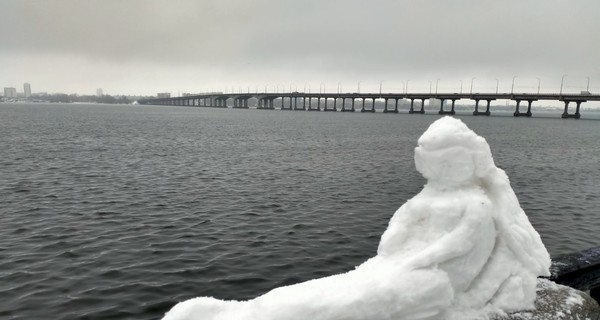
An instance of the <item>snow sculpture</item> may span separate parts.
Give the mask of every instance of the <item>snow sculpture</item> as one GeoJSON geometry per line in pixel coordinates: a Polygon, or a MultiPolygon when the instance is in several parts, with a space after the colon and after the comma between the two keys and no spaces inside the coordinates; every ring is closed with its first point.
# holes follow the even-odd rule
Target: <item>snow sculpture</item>
{"type": "Polygon", "coordinates": [[[504,171],[495,166],[490,149],[484,138],[478,136],[459,120],[449,117],[435,121],[421,137],[415,150],[415,161],[417,169],[428,181],[421,192],[398,209],[382,236],[377,255],[349,272],[278,288],[249,301],[223,301],[208,297],[194,298],[178,304],[165,315],[164,320],[311,320],[418,319],[473,319],[533,308],[536,295],[536,276],[549,275],[550,257],[540,238],[521,208],[504,171]]]}

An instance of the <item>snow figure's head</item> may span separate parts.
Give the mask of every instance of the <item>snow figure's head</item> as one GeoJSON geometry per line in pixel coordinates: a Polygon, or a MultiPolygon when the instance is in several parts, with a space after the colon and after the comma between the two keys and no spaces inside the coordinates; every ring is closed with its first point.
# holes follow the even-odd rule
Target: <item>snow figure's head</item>
{"type": "Polygon", "coordinates": [[[418,140],[418,146],[415,150],[415,162],[417,170],[431,183],[438,184],[448,187],[467,184],[488,175],[490,171],[495,168],[490,149],[485,139],[477,135],[460,120],[450,117],[444,117],[434,122],[418,140]]]}

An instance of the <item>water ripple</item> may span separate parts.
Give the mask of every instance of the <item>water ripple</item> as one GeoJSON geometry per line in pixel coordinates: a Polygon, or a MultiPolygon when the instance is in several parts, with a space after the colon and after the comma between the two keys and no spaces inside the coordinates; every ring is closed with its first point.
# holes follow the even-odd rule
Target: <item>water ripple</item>
{"type": "MultiPolygon", "coordinates": [[[[417,138],[437,116],[367,115],[236,111],[194,108],[2,104],[0,110],[0,150],[4,151],[0,161],[0,197],[4,200],[0,212],[0,317],[10,319],[93,319],[157,319],[177,301],[204,295],[228,299],[248,299],[280,286],[350,270],[375,253],[381,235],[396,208],[421,190],[424,181],[414,170],[412,153],[417,138]]],[[[524,209],[553,255],[598,246],[600,194],[596,181],[600,180],[600,129],[594,121],[564,121],[557,119],[528,119],[527,127],[509,117],[464,117],[465,122],[489,141],[499,166],[506,170],[524,209]]]]}

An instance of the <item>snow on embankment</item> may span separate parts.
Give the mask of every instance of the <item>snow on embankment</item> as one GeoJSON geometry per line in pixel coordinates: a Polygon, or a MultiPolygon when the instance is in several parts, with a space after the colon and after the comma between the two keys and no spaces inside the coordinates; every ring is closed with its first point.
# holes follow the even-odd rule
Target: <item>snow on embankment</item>
{"type": "Polygon", "coordinates": [[[194,298],[177,304],[165,315],[164,320],[310,320],[445,319],[472,319],[533,308],[536,295],[536,277],[549,275],[550,258],[548,253],[519,204],[505,173],[494,164],[489,146],[483,137],[478,136],[459,120],[449,117],[435,121],[420,138],[415,153],[416,168],[428,181],[422,191],[399,208],[392,218],[387,229],[382,236],[377,255],[349,272],[278,288],[249,301],[224,301],[209,297],[194,298]]]}

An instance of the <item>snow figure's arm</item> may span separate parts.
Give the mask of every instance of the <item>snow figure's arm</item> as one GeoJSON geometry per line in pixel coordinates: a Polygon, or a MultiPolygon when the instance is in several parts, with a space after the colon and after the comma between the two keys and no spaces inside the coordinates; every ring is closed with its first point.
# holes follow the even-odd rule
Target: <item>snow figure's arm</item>
{"type": "Polygon", "coordinates": [[[409,214],[411,210],[411,205],[413,200],[409,200],[396,211],[391,219],[387,228],[382,235],[378,248],[377,253],[384,256],[393,254],[399,252],[404,246],[406,240],[410,234],[410,230],[406,227],[410,225],[410,218],[409,214]]]}
{"type": "Polygon", "coordinates": [[[463,255],[468,253],[481,241],[479,233],[483,230],[489,230],[483,226],[490,221],[491,211],[491,206],[488,199],[482,198],[476,201],[472,201],[463,208],[462,216],[456,225],[447,227],[453,228],[434,242],[429,245],[416,255],[410,258],[408,262],[411,267],[416,268],[420,268],[438,264],[463,255]]]}

